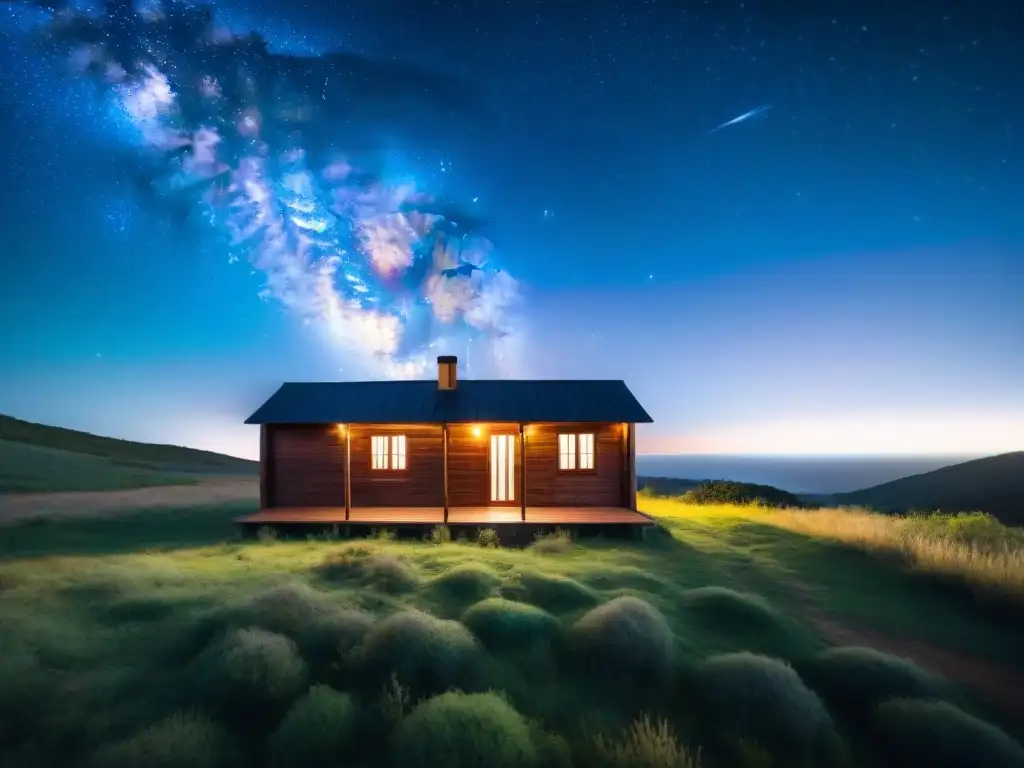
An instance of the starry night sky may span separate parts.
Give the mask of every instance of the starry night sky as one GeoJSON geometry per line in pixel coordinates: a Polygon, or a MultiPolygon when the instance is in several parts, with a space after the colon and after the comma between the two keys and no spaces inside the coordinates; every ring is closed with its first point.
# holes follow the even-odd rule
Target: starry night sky
{"type": "MultiPolygon", "coordinates": [[[[239,423],[283,380],[378,378],[419,373],[436,354],[455,352],[475,376],[624,378],[657,422],[640,433],[641,453],[989,453],[1024,448],[1024,50],[1018,43],[1024,24],[1011,3],[751,2],[424,2],[265,2],[214,4],[216,28],[260,33],[280,67],[289,55],[322,63],[257,88],[259,135],[245,134],[247,107],[219,100],[220,131],[234,130],[229,173],[209,186],[213,164],[184,172],[157,153],[110,75],[114,44],[107,37],[101,76],[80,72],[81,41],[54,41],[47,12],[17,2],[0,4],[0,156],[4,204],[0,211],[0,413],[118,436],[255,455],[256,435],[239,423]],[[299,128],[312,177],[321,180],[340,158],[372,176],[373,206],[334,214],[315,259],[258,232],[255,240],[230,240],[245,159],[290,151],[271,137],[272,113],[296,102],[292,89],[313,100],[314,112],[299,128]],[[393,190],[409,187],[485,224],[468,260],[483,268],[448,279],[434,247],[415,281],[411,267],[380,275],[381,235],[359,241],[358,228],[403,216],[393,190]],[[326,93],[334,73],[321,57],[332,50],[405,69],[357,77],[366,87],[341,102],[326,93]],[[324,309],[325,296],[351,298],[350,270],[363,270],[368,304],[342,321],[324,309]],[[396,346],[378,328],[383,318],[401,329],[396,346]],[[317,276],[325,259],[339,259],[326,285],[317,276]],[[453,303],[450,318],[438,319],[442,299],[453,303]]],[[[273,211],[282,217],[355,194],[353,181],[273,211]]],[[[209,114],[173,124],[189,136],[210,122],[209,114]]],[[[287,168],[258,178],[269,189],[286,182],[287,168]]]]}

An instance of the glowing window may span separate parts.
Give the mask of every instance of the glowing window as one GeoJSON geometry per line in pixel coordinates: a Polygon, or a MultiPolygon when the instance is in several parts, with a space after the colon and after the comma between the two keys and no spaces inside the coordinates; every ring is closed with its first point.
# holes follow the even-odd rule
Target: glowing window
{"type": "Polygon", "coordinates": [[[578,434],[577,442],[578,448],[578,460],[577,465],[580,470],[593,470],[595,466],[594,437],[593,433],[578,434]]]}
{"type": "Polygon", "coordinates": [[[576,434],[559,434],[558,438],[559,456],[559,470],[572,470],[576,469],[576,434]]]}
{"type": "Polygon", "coordinates": [[[407,445],[406,436],[402,435],[392,436],[371,436],[371,468],[375,470],[405,470],[407,465],[407,445]]]}
{"type": "Polygon", "coordinates": [[[558,443],[559,471],[591,471],[595,469],[595,437],[593,433],[572,434],[571,433],[558,435],[558,443]]]}

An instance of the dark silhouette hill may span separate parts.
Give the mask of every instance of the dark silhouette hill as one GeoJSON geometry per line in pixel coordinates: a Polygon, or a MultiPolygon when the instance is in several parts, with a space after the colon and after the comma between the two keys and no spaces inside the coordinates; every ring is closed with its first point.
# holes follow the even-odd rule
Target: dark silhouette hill
{"type": "Polygon", "coordinates": [[[102,490],[191,483],[204,476],[217,475],[252,475],[258,473],[258,463],[213,452],[177,446],[144,443],[94,435],[89,433],[25,421],[0,414],[0,492],[36,492],[86,490],[102,490]]]}
{"type": "Polygon", "coordinates": [[[912,510],[952,512],[983,511],[993,515],[1005,524],[1024,525],[1024,450],[973,460],[885,483],[874,487],[832,496],[833,504],[864,506],[887,512],[904,512],[912,510]]]}

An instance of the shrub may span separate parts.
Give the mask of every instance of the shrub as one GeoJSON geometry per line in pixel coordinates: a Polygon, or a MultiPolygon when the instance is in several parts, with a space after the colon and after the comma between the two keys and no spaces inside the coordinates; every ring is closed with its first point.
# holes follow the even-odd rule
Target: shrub
{"type": "Polygon", "coordinates": [[[744,652],[720,655],[705,662],[701,676],[702,692],[706,697],[711,712],[721,724],[741,738],[805,755],[817,754],[831,746],[835,736],[830,716],[818,696],[806,687],[795,671],[787,663],[777,660],[744,652]]]}
{"type": "Polygon", "coordinates": [[[276,765],[285,766],[302,765],[331,767],[347,765],[346,752],[352,741],[357,729],[357,710],[351,695],[334,690],[324,685],[316,685],[293,705],[270,739],[269,746],[276,765]]]}
{"type": "Polygon", "coordinates": [[[383,553],[375,553],[365,546],[354,545],[344,548],[327,556],[317,569],[318,574],[323,578],[332,581],[348,579],[359,579],[385,592],[398,593],[413,590],[418,584],[419,578],[412,567],[394,555],[383,553]]]}
{"type": "Polygon", "coordinates": [[[491,595],[500,583],[499,577],[491,570],[483,565],[475,563],[466,563],[451,569],[437,576],[431,583],[431,588],[448,598],[460,601],[475,601],[491,595]]]}
{"type": "Polygon", "coordinates": [[[419,579],[413,568],[395,556],[386,554],[375,554],[365,559],[362,565],[362,572],[365,579],[368,583],[386,592],[397,593],[409,591],[417,587],[419,579]]]}
{"type": "Polygon", "coordinates": [[[663,720],[654,725],[646,714],[634,721],[619,739],[610,739],[599,733],[593,740],[596,765],[605,768],[700,768],[699,752],[692,752],[679,742],[668,722],[663,720]]]}
{"type": "Polygon", "coordinates": [[[307,676],[307,670],[294,642],[285,636],[256,628],[248,628],[234,631],[209,646],[197,660],[200,690],[208,700],[230,717],[244,719],[249,718],[264,722],[277,717],[304,688],[307,676]]]}
{"type": "Polygon", "coordinates": [[[556,528],[554,532],[546,534],[538,534],[532,546],[533,550],[542,554],[557,554],[566,552],[570,550],[572,546],[572,539],[570,530],[560,528],[556,528]]]}
{"type": "Polygon", "coordinates": [[[518,585],[511,590],[525,601],[539,606],[553,613],[563,613],[593,606],[599,601],[599,597],[593,590],[573,579],[557,574],[545,574],[533,572],[525,572],[518,575],[518,585]]]}
{"type": "Polygon", "coordinates": [[[1024,764],[1024,751],[1018,743],[994,726],[964,712],[947,702],[923,700],[895,699],[880,704],[875,711],[874,721],[887,764],[895,766],[926,765],[932,768],[960,768],[964,766],[999,766],[1003,768],[1021,768],[1024,764]]]}
{"type": "Polygon", "coordinates": [[[466,687],[474,681],[480,658],[480,648],[468,630],[458,622],[439,619],[418,611],[410,610],[397,613],[374,625],[357,648],[352,658],[354,669],[363,683],[372,690],[377,690],[394,675],[401,684],[408,686],[417,694],[432,694],[453,687],[466,687]]]}
{"type": "Polygon", "coordinates": [[[708,586],[687,591],[682,598],[684,606],[689,610],[700,615],[714,624],[731,629],[763,629],[774,628],[779,622],[779,616],[763,597],[758,595],[735,591],[721,586],[708,586]]]}
{"type": "Polygon", "coordinates": [[[299,581],[291,581],[273,586],[255,594],[246,600],[228,609],[228,619],[232,626],[248,625],[296,637],[308,623],[330,613],[338,607],[328,594],[299,581]]]}
{"type": "Polygon", "coordinates": [[[328,663],[348,651],[357,644],[373,622],[372,616],[360,610],[335,601],[332,596],[301,582],[296,581],[275,586],[258,593],[243,603],[229,610],[227,614],[228,625],[235,628],[256,627],[289,636],[296,641],[300,649],[313,663],[328,663]]]}
{"type": "Polygon", "coordinates": [[[557,619],[542,609],[526,604],[499,598],[491,598],[474,604],[463,614],[462,621],[485,646],[493,648],[525,648],[535,643],[548,641],[558,632],[559,624],[557,619]]]}
{"type": "Polygon", "coordinates": [[[722,480],[713,480],[704,482],[683,494],[682,499],[687,502],[700,505],[755,504],[779,507],[800,507],[804,506],[799,497],[791,493],[771,486],[722,480]]]}
{"type": "Polygon", "coordinates": [[[327,614],[318,616],[309,623],[299,634],[299,647],[312,664],[330,664],[346,657],[359,643],[372,626],[374,619],[372,615],[362,610],[340,608],[327,614]]]}
{"type": "Polygon", "coordinates": [[[275,543],[278,539],[278,530],[272,527],[264,525],[258,528],[256,534],[257,540],[263,543],[275,543]]]}
{"type": "Polygon", "coordinates": [[[856,717],[869,716],[877,703],[894,698],[939,698],[946,692],[947,686],[941,678],[919,667],[912,662],[871,648],[845,647],[824,650],[808,666],[808,679],[830,704],[856,717]]]}
{"type": "Polygon", "coordinates": [[[431,529],[427,540],[431,543],[437,545],[441,545],[449,543],[452,541],[451,532],[447,525],[436,525],[431,529]]]}
{"type": "Polygon", "coordinates": [[[537,765],[538,756],[528,723],[502,698],[494,693],[468,694],[450,692],[425,701],[415,708],[399,725],[391,738],[390,751],[392,763],[396,768],[526,768],[537,765]]]}
{"type": "Polygon", "coordinates": [[[653,606],[637,598],[627,596],[617,598],[588,612],[574,624],[569,633],[570,647],[584,660],[593,665],[593,669],[618,673],[624,676],[650,676],[650,680],[665,680],[671,671],[673,660],[674,637],[664,618],[653,606]]]}
{"type": "Polygon", "coordinates": [[[97,768],[183,768],[223,768],[238,761],[238,753],[229,732],[215,722],[195,713],[178,713],[126,739],[103,748],[94,757],[92,763],[97,768]]]}
{"type": "Polygon", "coordinates": [[[486,528],[479,531],[477,538],[477,544],[482,547],[487,548],[497,548],[500,546],[500,542],[498,534],[494,529],[486,528]]]}

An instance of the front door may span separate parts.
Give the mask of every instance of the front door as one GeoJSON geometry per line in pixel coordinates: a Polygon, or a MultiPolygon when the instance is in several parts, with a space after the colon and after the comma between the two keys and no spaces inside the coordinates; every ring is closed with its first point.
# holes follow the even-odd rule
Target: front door
{"type": "Polygon", "coordinates": [[[516,501],[515,484],[515,456],[516,436],[512,434],[491,434],[490,439],[490,503],[495,504],[512,504],[516,501]]]}

